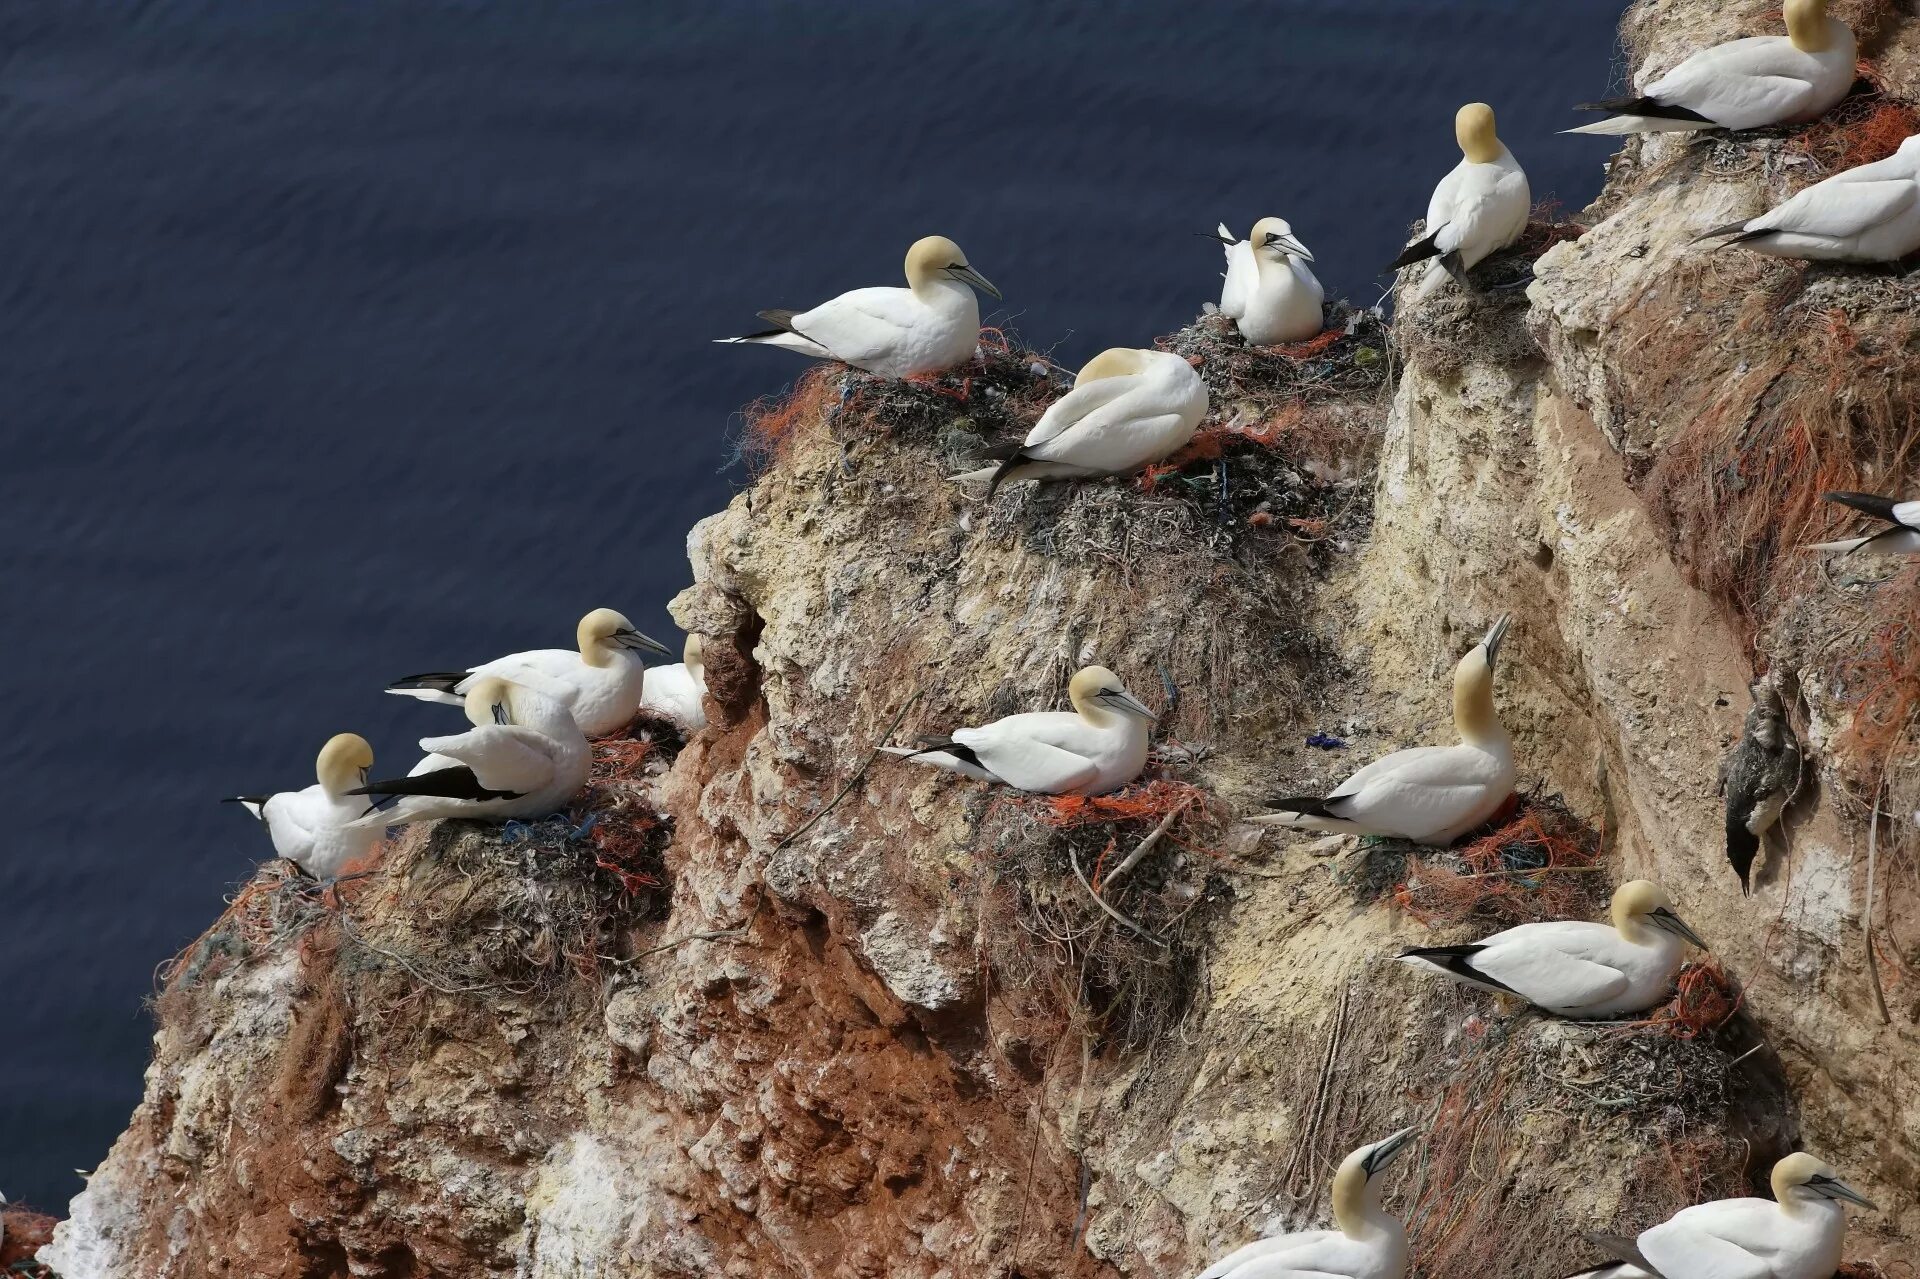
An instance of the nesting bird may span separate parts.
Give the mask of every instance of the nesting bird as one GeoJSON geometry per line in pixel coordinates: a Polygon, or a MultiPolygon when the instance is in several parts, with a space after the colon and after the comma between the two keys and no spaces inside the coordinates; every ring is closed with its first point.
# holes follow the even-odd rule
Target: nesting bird
{"type": "Polygon", "coordinates": [[[1183,357],[1168,352],[1115,347],[1099,354],[1080,370],[1073,389],[1049,406],[1024,440],[997,468],[969,473],[962,480],[990,474],[989,495],[1009,481],[1126,475],[1184,448],[1210,409],[1206,384],[1183,357]]]}
{"type": "Polygon", "coordinates": [[[1884,522],[1887,526],[1868,535],[1809,546],[1810,550],[1851,552],[1867,550],[1883,554],[1906,555],[1920,554],[1920,500],[1899,500],[1860,492],[1829,492],[1822,495],[1824,499],[1847,506],[1884,522]]]}
{"type": "Polygon", "coordinates": [[[807,311],[764,310],[757,315],[774,327],[764,332],[719,340],[724,343],[774,346],[842,363],[886,377],[906,378],[942,372],[959,366],[974,356],[981,322],[975,288],[1000,299],[1000,292],[970,264],[957,244],[939,235],[915,241],[905,259],[906,288],[872,287],[844,293],[807,311]]]}
{"type": "Polygon", "coordinates": [[[1204,1270],[1197,1279],[1402,1279],[1407,1269],[1409,1250],[1405,1226],[1382,1208],[1380,1174],[1411,1142],[1416,1130],[1409,1128],[1351,1153],[1342,1163],[1333,1180],[1332,1203],[1335,1228],[1290,1233],[1262,1239],[1236,1250],[1204,1270]]]}
{"type": "Polygon", "coordinates": [[[1427,210],[1424,238],[1407,247],[1390,266],[1394,269],[1432,260],[1414,295],[1423,298],[1438,288],[1449,275],[1468,288],[1467,273],[1487,256],[1516,242],[1526,230],[1531,212],[1530,186],[1524,171],[1497,135],[1493,109],[1479,102],[1461,107],[1456,116],[1456,138],[1464,158],[1436,187],[1427,210]]]}
{"type": "Polygon", "coordinates": [[[1468,945],[1414,948],[1398,958],[1472,986],[1517,997],[1546,1012],[1569,1018],[1603,1018],[1650,1009],[1669,997],[1688,943],[1706,950],[1705,943],[1677,916],[1667,895],[1653,883],[1641,879],[1621,885],[1612,897],[1611,924],[1559,921],[1519,925],[1468,945]]]}
{"type": "Polygon", "coordinates": [[[1719,226],[1700,235],[1697,240],[1722,239],[1721,247],[1737,246],[1766,255],[1797,260],[1888,264],[1920,251],[1920,134],[1907,138],[1891,157],[1847,170],[1803,190],[1764,215],[1719,226]]]}
{"type": "Polygon", "coordinates": [[[592,752],[575,719],[557,699],[530,686],[483,675],[467,689],[469,717],[477,723],[463,734],[420,740],[421,750],[448,761],[446,766],[358,786],[349,794],[374,797],[398,797],[398,803],[384,812],[367,812],[355,825],[379,827],[445,818],[507,819],[544,816],[559,809],[586,784],[592,752]]]}
{"type": "Polygon", "coordinates": [[[1127,691],[1113,671],[1092,665],[1078,672],[1068,684],[1072,712],[1034,712],[1013,715],[980,727],[958,729],[946,738],[925,739],[918,748],[882,747],[888,753],[981,780],[1040,794],[1105,794],[1125,786],[1139,775],[1147,759],[1154,713],[1127,691]]]}
{"type": "Polygon", "coordinates": [[[1453,688],[1454,721],[1462,742],[1451,747],[1420,747],[1394,752],[1364,767],[1325,797],[1290,797],[1272,801],[1281,812],[1250,818],[1253,823],[1341,833],[1395,837],[1440,847],[1487,821],[1512,792],[1517,775],[1510,738],[1499,720],[1493,698],[1494,666],[1511,618],[1503,615],[1456,666],[1453,688]]]}
{"type": "Polygon", "coordinates": [[[706,725],[704,701],[706,689],[702,638],[697,634],[689,634],[685,640],[682,663],[653,667],[646,670],[640,702],[641,707],[666,717],[688,732],[698,731],[706,725]]]}
{"type": "Polygon", "coordinates": [[[1776,682],[1765,678],[1751,686],[1753,703],[1745,718],[1742,739],[1722,762],[1718,784],[1725,801],[1726,855],[1738,875],[1744,893],[1750,890],[1751,869],[1769,832],[1774,829],[1799,788],[1802,761],[1800,745],[1790,723],[1776,682]]]}
{"type": "Polygon", "coordinates": [[[1631,97],[1579,105],[1576,110],[1608,113],[1608,118],[1565,131],[1576,134],[1613,136],[1650,132],[1754,129],[1815,119],[1839,102],[1850,90],[1856,78],[1856,39],[1849,25],[1826,14],[1827,0],[1786,0],[1784,11],[1787,34],[1738,39],[1698,51],[1631,97]]]}
{"type": "Polygon", "coordinates": [[[1845,1202],[1872,1209],[1876,1206],[1839,1177],[1836,1170],[1808,1153],[1794,1152],[1776,1163],[1770,1177],[1774,1200],[1748,1197],[1720,1200],[1690,1207],[1632,1238],[1591,1234],[1587,1237],[1614,1259],[1567,1279],[1689,1279],[1696,1276],[1718,1279],[1831,1279],[1839,1268],[1845,1233],[1845,1202]]]}
{"type": "Polygon", "coordinates": [[[466,670],[428,673],[408,677],[388,686],[388,693],[457,706],[481,677],[492,676],[511,681],[529,681],[562,703],[587,736],[602,736],[626,727],[637,711],[644,690],[645,668],[641,653],[670,656],[670,650],[635,629],[625,616],[611,609],[600,608],[585,614],[576,627],[577,650],[547,649],[514,653],[466,670]]]}
{"type": "Polygon", "coordinates": [[[1231,318],[1249,343],[1261,346],[1303,341],[1321,332],[1324,289],[1307,264],[1315,261],[1312,254],[1294,235],[1287,220],[1269,216],[1257,222],[1247,240],[1236,239],[1223,222],[1217,232],[1224,247],[1227,264],[1220,304],[1221,313],[1231,318]]]}
{"type": "Polygon", "coordinates": [[[380,829],[354,825],[367,807],[353,789],[364,784],[375,757],[367,740],[355,734],[343,733],[328,739],[316,759],[317,783],[297,791],[251,796],[236,796],[222,802],[239,803],[266,827],[276,852],[316,878],[335,878],[344,866],[375,851],[382,837],[380,829]]]}

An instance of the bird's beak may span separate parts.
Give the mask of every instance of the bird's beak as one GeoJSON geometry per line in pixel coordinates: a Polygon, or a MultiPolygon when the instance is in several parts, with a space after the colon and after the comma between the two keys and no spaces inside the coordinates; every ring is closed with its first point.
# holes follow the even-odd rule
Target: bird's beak
{"type": "Polygon", "coordinates": [[[1101,694],[1099,699],[1122,713],[1132,714],[1151,722],[1157,719],[1157,715],[1130,694],[1121,689],[1101,694]]]}
{"type": "Polygon", "coordinates": [[[672,657],[672,651],[661,643],[631,628],[615,632],[614,638],[626,649],[649,652],[661,657],[672,657]]]}
{"type": "Polygon", "coordinates": [[[1832,1200],[1843,1200],[1871,1210],[1877,1210],[1877,1205],[1843,1181],[1836,1179],[1828,1179],[1810,1184],[1817,1193],[1832,1200]]]}
{"type": "Polygon", "coordinates": [[[1388,1165],[1407,1147],[1412,1143],[1418,1131],[1416,1127],[1408,1127],[1397,1132],[1376,1145],[1365,1161],[1369,1177],[1376,1174],[1388,1165]]]}
{"type": "Polygon", "coordinates": [[[1275,238],[1271,243],[1289,254],[1303,259],[1308,262],[1314,262],[1314,255],[1300,242],[1295,238],[1289,235],[1283,235],[1275,238]]]}
{"type": "Polygon", "coordinates": [[[1003,296],[997,288],[981,274],[969,265],[960,265],[947,268],[947,273],[951,278],[970,285],[975,288],[990,295],[997,300],[1003,300],[1003,296]]]}
{"type": "Polygon", "coordinates": [[[1660,907],[1649,913],[1649,917],[1656,927],[1682,938],[1704,952],[1710,949],[1706,943],[1683,921],[1671,910],[1665,907],[1660,907]]]}
{"type": "Polygon", "coordinates": [[[1493,624],[1482,641],[1482,646],[1485,650],[1488,664],[1491,669],[1496,665],[1498,652],[1511,624],[1511,614],[1502,614],[1493,624]]]}

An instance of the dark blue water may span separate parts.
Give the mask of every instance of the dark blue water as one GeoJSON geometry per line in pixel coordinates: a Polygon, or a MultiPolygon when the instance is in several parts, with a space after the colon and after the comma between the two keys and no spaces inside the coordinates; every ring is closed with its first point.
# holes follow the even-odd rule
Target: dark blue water
{"type": "Polygon", "coordinates": [[[687,581],[683,534],[744,481],[727,463],[732,414],[803,367],[788,353],[711,347],[705,339],[753,327],[756,308],[806,305],[854,284],[897,283],[905,245],[927,232],[952,235],[1008,297],[997,317],[1074,366],[1104,345],[1146,343],[1217,295],[1220,253],[1191,232],[1281,213],[1316,252],[1329,290],[1366,302],[1453,152],[1450,116],[1462,100],[1488,99],[1540,195],[1577,207],[1597,190],[1605,146],[1550,135],[1610,83],[1618,0],[1266,0],[1252,4],[846,3],[424,3],[417,0],[3,0],[0,15],[0,560],[7,838],[0,862],[0,1190],[59,1206],[121,1128],[141,1089],[152,969],[198,933],[268,845],[220,795],[310,783],[313,754],[328,734],[354,728],[400,769],[421,734],[450,730],[458,716],[379,694],[393,676],[569,640],[578,614],[604,603],[673,641],[662,604],[687,581]]]}

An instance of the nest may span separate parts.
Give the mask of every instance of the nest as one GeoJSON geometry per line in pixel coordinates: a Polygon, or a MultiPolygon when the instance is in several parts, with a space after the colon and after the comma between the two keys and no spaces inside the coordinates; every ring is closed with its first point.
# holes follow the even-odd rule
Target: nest
{"type": "Polygon", "coordinates": [[[1471,924],[1497,928],[1545,920],[1589,917],[1605,907],[1600,835],[1578,819],[1558,797],[1525,800],[1514,816],[1493,830],[1453,850],[1418,852],[1404,858],[1405,878],[1393,893],[1397,905],[1431,929],[1471,924]]]}
{"type": "Polygon", "coordinates": [[[1430,376],[1442,380],[1456,379],[1470,363],[1520,370],[1545,358],[1527,325],[1530,308],[1526,290],[1534,277],[1534,264],[1550,247],[1579,237],[1587,228],[1561,218],[1556,207],[1545,203],[1535,209],[1532,219],[1519,242],[1486,258],[1470,272],[1471,289],[1448,281],[1427,298],[1402,301],[1407,314],[1395,330],[1405,358],[1430,376]]]}

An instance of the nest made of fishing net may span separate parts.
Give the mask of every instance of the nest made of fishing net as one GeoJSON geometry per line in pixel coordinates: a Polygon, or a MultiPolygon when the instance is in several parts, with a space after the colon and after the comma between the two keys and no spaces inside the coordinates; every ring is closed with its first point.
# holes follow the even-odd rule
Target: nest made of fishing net
{"type": "Polygon", "coordinates": [[[1524,801],[1514,816],[1494,830],[1450,851],[1420,850],[1406,860],[1405,879],[1394,892],[1395,904],[1431,929],[1470,924],[1510,926],[1522,923],[1589,917],[1603,907],[1605,887],[1598,863],[1602,845],[1599,835],[1573,815],[1562,801],[1553,797],[1524,801]]]}
{"type": "Polygon", "coordinates": [[[1788,138],[1787,149],[1814,162],[1820,178],[1891,157],[1905,139],[1920,132],[1920,112],[1911,104],[1890,96],[1874,76],[1869,75],[1842,101],[1816,121],[1794,131],[1788,138]]]}
{"type": "Polygon", "coordinates": [[[1207,385],[1215,415],[1225,419],[1237,416],[1255,428],[1283,406],[1376,401],[1390,378],[1389,341],[1384,317],[1376,310],[1360,310],[1341,302],[1326,305],[1323,330],[1312,339],[1264,348],[1249,344],[1228,317],[1212,312],[1155,344],[1158,348],[1187,358],[1207,385]]]}
{"type": "Polygon", "coordinates": [[[1732,1021],[1743,1005],[1744,996],[1716,958],[1707,956],[1683,965],[1676,979],[1675,994],[1667,1003],[1654,1010],[1644,1021],[1630,1024],[1653,1028],[1672,1038],[1688,1041],[1713,1038],[1732,1021]]]}
{"type": "Polygon", "coordinates": [[[40,1248],[50,1243],[58,1219],[23,1205],[10,1205],[0,1215],[4,1220],[4,1241],[0,1241],[0,1264],[7,1276],[31,1276],[35,1279],[56,1279],[54,1272],[34,1260],[34,1256],[40,1248]]]}

